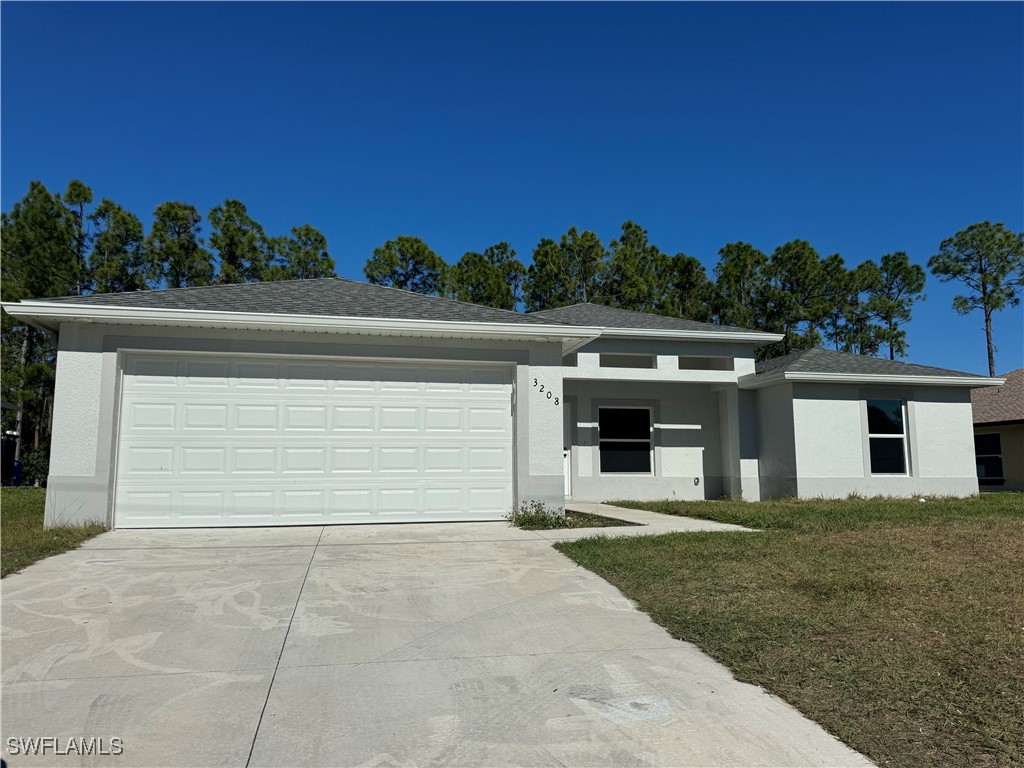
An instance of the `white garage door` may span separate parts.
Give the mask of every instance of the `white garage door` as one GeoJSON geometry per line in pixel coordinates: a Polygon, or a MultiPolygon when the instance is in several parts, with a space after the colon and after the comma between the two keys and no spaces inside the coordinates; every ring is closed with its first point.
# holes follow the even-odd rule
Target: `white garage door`
{"type": "Polygon", "coordinates": [[[135,354],[125,357],[115,493],[115,526],[126,527],[236,526],[424,521],[493,520],[503,517],[512,506],[513,446],[510,367],[501,366],[441,365],[426,362],[402,364],[267,357],[176,356],[135,354]]]}

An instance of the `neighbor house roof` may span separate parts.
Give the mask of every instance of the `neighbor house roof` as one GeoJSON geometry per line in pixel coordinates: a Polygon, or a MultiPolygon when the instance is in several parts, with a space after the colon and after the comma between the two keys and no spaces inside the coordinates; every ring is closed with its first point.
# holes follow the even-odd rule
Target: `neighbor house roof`
{"type": "Polygon", "coordinates": [[[714,336],[744,336],[762,343],[778,340],[781,336],[733,326],[721,325],[658,315],[591,303],[578,303],[573,305],[533,312],[528,315],[549,322],[577,326],[598,326],[619,331],[637,331],[675,334],[708,334],[714,336]]]}
{"type": "Polygon", "coordinates": [[[1005,373],[1000,378],[1006,379],[1003,387],[975,390],[971,392],[974,424],[979,424],[1024,421],[1024,368],[1005,373]]]}
{"type": "Polygon", "coordinates": [[[927,384],[937,384],[971,386],[983,386],[1001,384],[1002,379],[993,379],[959,371],[819,348],[812,348],[756,363],[756,374],[744,376],[740,383],[748,388],[755,388],[785,381],[799,381],[927,384]]]}

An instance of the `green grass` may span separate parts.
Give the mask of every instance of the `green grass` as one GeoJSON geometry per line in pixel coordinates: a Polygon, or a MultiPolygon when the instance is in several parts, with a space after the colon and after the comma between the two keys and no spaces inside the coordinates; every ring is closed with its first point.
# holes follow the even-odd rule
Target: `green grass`
{"type": "Polygon", "coordinates": [[[0,575],[5,576],[14,573],[39,560],[77,547],[84,541],[106,530],[105,526],[98,524],[83,526],[64,526],[43,530],[45,488],[1,488],[0,493],[0,575]]]}
{"type": "Polygon", "coordinates": [[[617,586],[675,636],[694,643],[731,668],[739,679],[764,686],[883,766],[1024,766],[1024,495],[994,494],[968,500],[888,500],[661,503],[614,502],[623,506],[719,520],[762,529],[760,533],[687,533],[645,538],[589,539],[556,545],[563,552],[617,586]]]}

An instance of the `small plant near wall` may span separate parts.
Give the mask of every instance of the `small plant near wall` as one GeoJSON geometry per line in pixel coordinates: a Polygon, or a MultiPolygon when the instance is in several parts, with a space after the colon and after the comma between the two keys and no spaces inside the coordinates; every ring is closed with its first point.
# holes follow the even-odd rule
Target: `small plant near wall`
{"type": "Polygon", "coordinates": [[[560,528],[565,527],[565,509],[550,506],[539,500],[524,500],[505,517],[511,526],[532,530],[560,528]]]}
{"type": "Polygon", "coordinates": [[[627,522],[599,515],[573,511],[567,511],[562,508],[549,506],[538,500],[529,500],[521,503],[506,516],[509,525],[525,530],[545,530],[614,527],[634,525],[627,522]]]}

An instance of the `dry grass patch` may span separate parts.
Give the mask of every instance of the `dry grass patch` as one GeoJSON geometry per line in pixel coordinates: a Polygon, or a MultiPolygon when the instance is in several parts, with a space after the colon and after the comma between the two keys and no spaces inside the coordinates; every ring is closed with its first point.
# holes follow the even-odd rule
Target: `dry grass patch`
{"type": "Polygon", "coordinates": [[[764,528],[764,533],[702,533],[608,540],[591,539],[557,545],[559,549],[617,586],[677,637],[693,642],[733,669],[738,678],[767,687],[883,766],[995,766],[1024,765],[1024,499],[1020,494],[959,501],[895,502],[890,500],[761,504],[727,503],[688,505],[722,511],[713,518],[764,528]]]}
{"type": "Polygon", "coordinates": [[[7,576],[41,559],[76,548],[84,541],[106,530],[105,526],[98,524],[79,526],[61,526],[48,529],[43,528],[45,496],[45,488],[0,488],[0,575],[7,576]]]}

